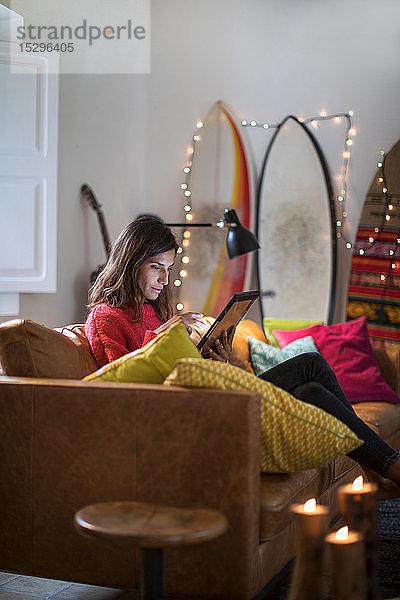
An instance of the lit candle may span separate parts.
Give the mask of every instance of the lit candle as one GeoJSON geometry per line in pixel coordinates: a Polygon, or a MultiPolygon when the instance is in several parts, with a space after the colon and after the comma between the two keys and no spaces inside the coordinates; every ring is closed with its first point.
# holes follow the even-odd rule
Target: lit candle
{"type": "Polygon", "coordinates": [[[352,530],[361,532],[364,540],[367,583],[367,600],[378,600],[382,597],[379,588],[379,543],[378,524],[377,501],[377,485],[372,482],[364,482],[362,475],[354,479],[353,483],[340,487],[338,491],[338,501],[339,511],[352,530]]]}
{"type": "Polygon", "coordinates": [[[366,596],[365,565],[363,539],[360,533],[349,531],[348,525],[340,529],[336,532],[330,533],[325,539],[330,552],[331,564],[331,577],[330,596],[331,600],[365,600],[366,596]]]}
{"type": "Polygon", "coordinates": [[[329,512],[327,506],[317,505],[315,497],[302,504],[291,506],[295,518],[296,532],[296,555],[291,589],[288,600],[320,600],[322,595],[323,573],[323,561],[324,539],[329,527],[329,512]]]}

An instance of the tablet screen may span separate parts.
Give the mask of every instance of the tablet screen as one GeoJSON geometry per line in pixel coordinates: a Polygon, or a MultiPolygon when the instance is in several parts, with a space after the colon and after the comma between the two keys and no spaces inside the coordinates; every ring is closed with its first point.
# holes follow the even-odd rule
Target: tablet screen
{"type": "MultiPolygon", "coordinates": [[[[197,344],[197,348],[200,350],[209,339],[214,341],[219,338],[224,331],[228,332],[239,323],[254,302],[260,295],[259,291],[248,291],[234,294],[213,324],[197,344]]],[[[208,355],[202,355],[206,357],[208,355]]]]}

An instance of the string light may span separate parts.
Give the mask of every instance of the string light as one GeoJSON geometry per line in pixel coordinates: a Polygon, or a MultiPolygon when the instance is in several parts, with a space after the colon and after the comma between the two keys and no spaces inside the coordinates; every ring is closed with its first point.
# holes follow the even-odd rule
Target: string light
{"type": "MultiPolygon", "coordinates": [[[[353,138],[357,135],[357,130],[353,127],[351,118],[355,114],[351,109],[347,112],[332,114],[327,114],[326,111],[321,111],[319,116],[315,116],[305,119],[299,116],[298,121],[306,125],[310,125],[313,129],[317,129],[320,121],[332,120],[337,124],[341,123],[344,118],[346,121],[346,128],[344,138],[344,149],[342,153],[342,164],[340,176],[341,186],[340,193],[335,197],[339,205],[335,207],[337,211],[336,234],[339,239],[343,237],[343,229],[344,223],[348,215],[345,205],[345,201],[347,197],[347,175],[349,160],[351,156],[350,150],[354,144],[353,138]]],[[[242,126],[247,127],[270,129],[279,128],[281,123],[258,122],[253,120],[250,121],[245,119],[241,121],[242,126]]],[[[352,246],[350,241],[343,238],[346,243],[345,247],[350,250],[352,246]]]]}
{"type": "MultiPolygon", "coordinates": [[[[377,166],[381,171],[376,180],[378,185],[381,186],[380,192],[385,199],[386,206],[384,211],[382,211],[382,221],[380,225],[373,228],[377,237],[371,236],[368,239],[369,244],[368,248],[358,248],[358,254],[363,255],[367,252],[374,255],[374,245],[381,241],[385,242],[386,238],[382,237],[385,232],[385,224],[390,228],[389,222],[392,216],[397,216],[392,212],[395,208],[392,203],[392,199],[386,179],[385,170],[385,163],[386,157],[385,153],[382,149],[379,154],[382,158],[377,162],[377,166]]],[[[393,276],[392,272],[397,268],[397,262],[388,262],[386,269],[386,273],[381,273],[378,280],[382,285],[381,301],[382,305],[382,309],[384,312],[383,301],[386,291],[390,285],[390,280],[393,276]]],[[[388,253],[391,258],[395,256],[399,246],[389,248],[388,253]]],[[[397,238],[398,245],[400,238],[397,238]]],[[[392,228],[387,231],[393,231],[392,228]]],[[[381,253],[378,250],[378,255],[381,253]]]]}
{"type": "Polygon", "coordinates": [[[190,261],[190,260],[189,256],[186,256],[186,255],[182,257],[182,261],[184,264],[188,264],[190,261]]]}
{"type": "Polygon", "coordinates": [[[175,279],[174,281],[174,285],[177,287],[181,286],[182,282],[180,279],[175,279]]]}
{"type": "Polygon", "coordinates": [[[182,302],[178,302],[176,305],[176,309],[179,311],[182,311],[184,307],[183,303],[182,302]]]}

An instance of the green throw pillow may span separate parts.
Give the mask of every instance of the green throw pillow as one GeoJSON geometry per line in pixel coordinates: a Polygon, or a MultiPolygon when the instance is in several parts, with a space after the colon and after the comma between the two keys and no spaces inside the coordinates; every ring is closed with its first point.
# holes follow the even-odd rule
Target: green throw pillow
{"type": "Polygon", "coordinates": [[[183,358],[203,358],[189,337],[183,324],[176,323],[147,344],[141,348],[118,359],[104,366],[92,374],[84,378],[84,381],[102,381],[148,383],[162,383],[173,369],[176,361],[183,358]]]}
{"type": "Polygon", "coordinates": [[[249,348],[251,364],[254,371],[255,375],[259,375],[269,369],[297,355],[307,352],[319,352],[311,336],[306,337],[295,340],[287,345],[282,349],[273,346],[260,341],[252,337],[248,337],[249,348]]]}
{"type": "Polygon", "coordinates": [[[266,337],[269,344],[278,348],[281,348],[277,340],[272,331],[273,329],[290,330],[302,329],[315,324],[323,324],[323,320],[312,321],[308,320],[297,320],[281,319],[264,317],[263,321],[263,325],[266,337]]]}

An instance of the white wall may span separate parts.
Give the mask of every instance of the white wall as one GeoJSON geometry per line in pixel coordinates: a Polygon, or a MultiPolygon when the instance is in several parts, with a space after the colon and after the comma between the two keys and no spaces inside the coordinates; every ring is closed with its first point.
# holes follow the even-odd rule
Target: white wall
{"type": "MultiPolygon", "coordinates": [[[[137,213],[147,210],[168,218],[181,218],[181,196],[178,192],[185,152],[195,121],[204,117],[215,100],[224,99],[242,118],[279,121],[288,114],[309,117],[325,110],[330,113],[354,109],[354,125],[358,132],[353,148],[350,175],[350,234],[354,234],[365,195],[375,171],[379,149],[388,150],[400,137],[398,110],[400,79],[398,64],[400,45],[400,6],[396,0],[218,0],[152,0],[152,75],[116,76],[62,76],[60,83],[58,292],[54,294],[22,295],[20,315],[52,326],[84,319],[85,286],[90,271],[104,258],[95,216],[79,200],[79,186],[86,181],[93,186],[103,204],[112,237],[137,213]]],[[[334,125],[326,123],[319,130],[320,141],[333,173],[338,171],[343,140],[334,125]]],[[[258,167],[272,132],[248,131],[258,167]]],[[[343,313],[347,272],[342,266],[341,291],[342,300],[337,315],[343,313]]]]}

